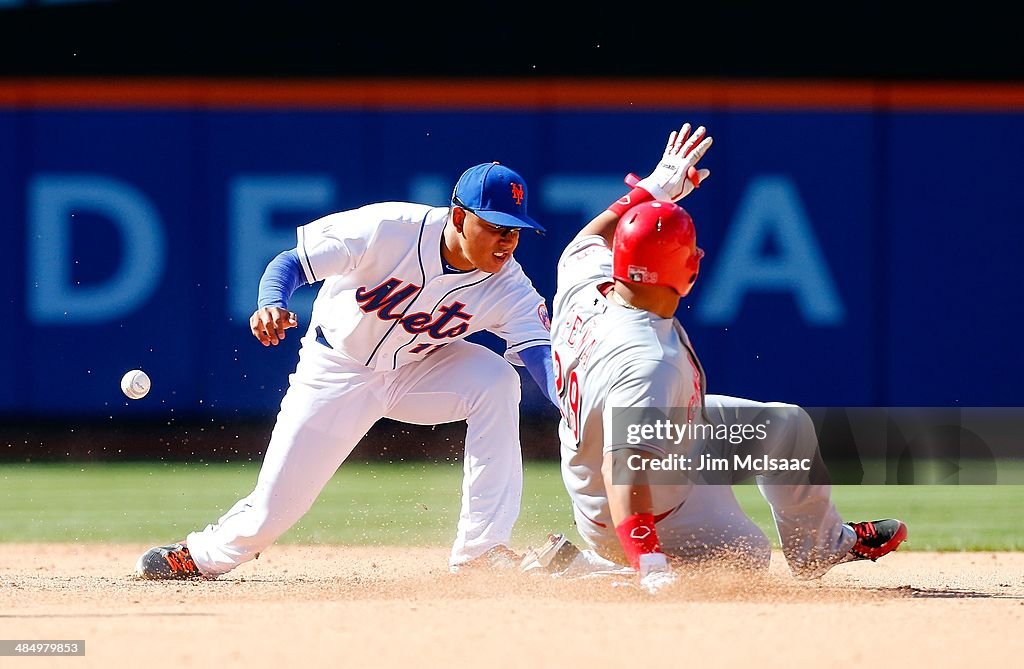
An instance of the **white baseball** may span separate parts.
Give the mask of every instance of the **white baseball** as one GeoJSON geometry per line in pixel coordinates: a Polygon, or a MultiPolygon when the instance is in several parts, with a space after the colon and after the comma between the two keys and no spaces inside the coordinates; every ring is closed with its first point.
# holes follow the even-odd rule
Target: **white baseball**
{"type": "Polygon", "coordinates": [[[125,373],[121,380],[121,389],[126,396],[131,399],[141,399],[147,395],[151,387],[151,381],[149,376],[144,371],[136,369],[125,373]]]}

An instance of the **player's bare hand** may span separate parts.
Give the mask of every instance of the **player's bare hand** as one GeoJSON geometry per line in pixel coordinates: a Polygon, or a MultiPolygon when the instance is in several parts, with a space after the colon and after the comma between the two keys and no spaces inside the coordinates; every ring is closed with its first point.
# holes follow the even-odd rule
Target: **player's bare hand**
{"type": "Polygon", "coordinates": [[[264,346],[277,345],[285,338],[285,330],[298,326],[296,314],[280,307],[271,306],[257,309],[250,318],[250,325],[252,333],[264,346]]]}
{"type": "Polygon", "coordinates": [[[639,181],[636,185],[648,191],[658,200],[675,202],[685,197],[701,184],[710,174],[710,170],[704,168],[698,169],[696,165],[709,149],[713,141],[711,137],[706,135],[706,127],[700,126],[691,132],[691,125],[685,122],[680,129],[671,133],[661,160],[649,176],[639,181]]]}

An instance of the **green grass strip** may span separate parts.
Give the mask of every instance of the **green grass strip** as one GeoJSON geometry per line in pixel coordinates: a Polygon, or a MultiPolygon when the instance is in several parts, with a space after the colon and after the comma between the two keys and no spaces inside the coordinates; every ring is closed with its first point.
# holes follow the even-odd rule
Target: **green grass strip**
{"type": "MultiPolygon", "coordinates": [[[[0,541],[164,543],[182,539],[189,531],[204,528],[254,487],[260,463],[183,464],[182,463],[134,463],[0,464],[0,541]]],[[[450,545],[457,521],[461,491],[461,463],[434,462],[370,463],[352,461],[342,465],[306,516],[279,540],[283,543],[333,543],[367,545],[450,545]]],[[[1024,523],[1019,514],[1024,505],[1024,485],[879,485],[875,486],[835,486],[833,497],[842,516],[851,522],[898,516],[911,528],[907,550],[970,551],[1024,550],[1024,523]]],[[[522,511],[512,544],[517,548],[538,542],[550,531],[564,531],[575,537],[569,503],[555,462],[526,462],[522,511]]],[[[735,487],[740,504],[777,545],[769,509],[754,485],[735,487]]]]}

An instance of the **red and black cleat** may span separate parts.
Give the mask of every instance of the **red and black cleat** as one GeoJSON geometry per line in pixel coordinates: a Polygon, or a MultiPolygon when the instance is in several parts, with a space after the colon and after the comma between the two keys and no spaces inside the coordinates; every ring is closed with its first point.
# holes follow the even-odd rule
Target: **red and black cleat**
{"type": "Polygon", "coordinates": [[[906,540],[908,533],[907,526],[902,521],[894,519],[886,519],[847,524],[857,534],[857,541],[850,550],[844,562],[860,560],[875,560],[897,549],[899,545],[906,540]]]}

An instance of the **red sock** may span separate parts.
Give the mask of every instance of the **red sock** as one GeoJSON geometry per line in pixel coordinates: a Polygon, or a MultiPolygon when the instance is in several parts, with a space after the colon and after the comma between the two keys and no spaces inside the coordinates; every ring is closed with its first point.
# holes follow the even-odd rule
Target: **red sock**
{"type": "Polygon", "coordinates": [[[617,536],[631,565],[634,569],[639,569],[639,555],[662,552],[658,538],[653,514],[645,513],[632,515],[623,520],[616,528],[617,536]]]}

